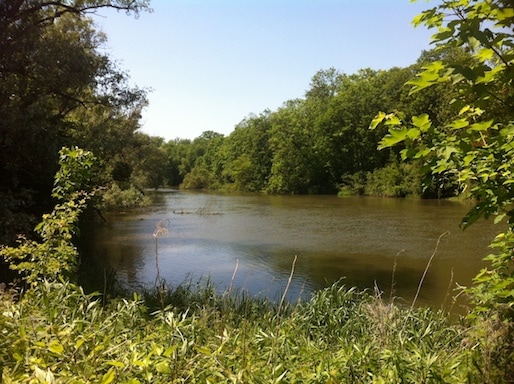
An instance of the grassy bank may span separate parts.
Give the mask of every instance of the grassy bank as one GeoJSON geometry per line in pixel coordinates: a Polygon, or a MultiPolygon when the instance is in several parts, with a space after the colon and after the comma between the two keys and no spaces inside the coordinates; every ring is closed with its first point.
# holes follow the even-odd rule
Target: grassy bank
{"type": "Polygon", "coordinates": [[[216,295],[212,287],[178,287],[171,290],[147,292],[145,301],[138,296],[131,299],[112,299],[104,305],[98,296],[84,294],[81,289],[70,283],[43,283],[18,296],[12,292],[2,292],[0,315],[0,363],[3,383],[224,383],[463,383],[504,382],[505,374],[502,370],[500,343],[504,337],[505,328],[492,320],[466,325],[465,321],[451,322],[446,314],[425,308],[411,310],[387,303],[370,293],[347,288],[337,284],[317,293],[309,301],[293,304],[278,304],[249,298],[243,294],[216,295]]]}

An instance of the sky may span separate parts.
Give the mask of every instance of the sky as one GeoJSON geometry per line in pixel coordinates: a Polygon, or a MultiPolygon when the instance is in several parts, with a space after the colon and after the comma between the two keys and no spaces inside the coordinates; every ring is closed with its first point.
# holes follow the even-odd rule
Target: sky
{"type": "Polygon", "coordinates": [[[412,3],[408,0],[152,0],[152,13],[142,12],[138,18],[113,11],[101,10],[95,20],[99,29],[108,36],[104,49],[130,77],[132,85],[149,89],[149,106],[144,110],[141,122],[143,132],[170,140],[178,138],[192,140],[207,130],[229,135],[238,123],[251,114],[259,114],[267,109],[274,111],[288,100],[304,97],[312,78],[319,70],[333,68],[348,75],[356,73],[360,68],[387,69],[394,67],[405,67],[415,62],[423,50],[430,49],[430,37],[433,32],[421,27],[415,28],[410,24],[414,16],[435,5],[433,1],[421,0],[412,3]]]}

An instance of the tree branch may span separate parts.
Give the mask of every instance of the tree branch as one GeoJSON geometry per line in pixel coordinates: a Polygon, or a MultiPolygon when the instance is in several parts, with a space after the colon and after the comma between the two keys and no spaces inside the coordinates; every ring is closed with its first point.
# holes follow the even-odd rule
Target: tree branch
{"type": "Polygon", "coordinates": [[[103,3],[97,4],[94,2],[87,3],[81,6],[69,5],[62,1],[45,1],[37,3],[33,6],[26,8],[22,8],[24,1],[22,0],[15,0],[11,6],[6,9],[4,20],[16,21],[26,16],[34,14],[40,11],[54,7],[55,11],[53,14],[35,21],[35,25],[53,21],[67,13],[72,13],[77,15],[89,13],[93,13],[97,10],[105,8],[115,9],[119,11],[133,12],[137,15],[142,10],[149,9],[146,0],[141,1],[133,0],[125,4],[119,1],[107,1],[103,3]]]}

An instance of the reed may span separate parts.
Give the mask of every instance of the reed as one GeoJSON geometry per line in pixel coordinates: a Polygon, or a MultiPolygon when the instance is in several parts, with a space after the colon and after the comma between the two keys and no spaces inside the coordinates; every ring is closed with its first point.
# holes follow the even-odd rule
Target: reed
{"type": "Polygon", "coordinates": [[[165,281],[161,278],[160,274],[159,259],[159,253],[158,246],[159,238],[168,234],[167,224],[169,226],[169,219],[161,219],[156,225],[154,231],[152,235],[154,239],[155,243],[155,260],[156,272],[155,287],[159,295],[161,305],[161,309],[164,309],[164,297],[166,293],[166,286],[165,281]]]}
{"type": "Polygon", "coordinates": [[[424,270],[421,278],[415,295],[411,305],[411,310],[413,309],[415,305],[420,292],[424,281],[432,262],[436,254],[441,240],[443,236],[447,235],[451,232],[447,231],[446,231],[439,236],[435,247],[433,252],[424,270]]]}
{"type": "Polygon", "coordinates": [[[311,299],[293,304],[282,304],[249,297],[246,293],[232,289],[231,295],[217,294],[212,284],[205,279],[201,282],[187,281],[176,287],[167,287],[163,309],[159,292],[148,292],[139,297],[111,300],[103,307],[98,296],[85,294],[79,287],[69,283],[45,283],[34,287],[15,300],[4,293],[0,302],[0,361],[3,383],[28,383],[36,380],[51,382],[95,382],[168,383],[205,382],[257,383],[266,382],[311,383],[327,382],[362,383],[378,382],[431,383],[501,383],[504,375],[494,363],[504,330],[499,324],[491,322],[486,340],[482,329],[462,318],[455,324],[445,312],[424,308],[406,308],[385,302],[373,292],[347,287],[339,282],[315,293],[311,299]]]}

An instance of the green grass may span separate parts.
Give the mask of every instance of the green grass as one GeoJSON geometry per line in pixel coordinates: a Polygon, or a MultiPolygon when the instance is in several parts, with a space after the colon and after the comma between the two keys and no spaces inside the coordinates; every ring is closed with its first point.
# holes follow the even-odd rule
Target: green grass
{"type": "Polygon", "coordinates": [[[480,322],[475,325],[451,321],[446,313],[425,308],[406,309],[384,301],[372,294],[336,284],[315,294],[311,300],[282,306],[263,300],[251,298],[240,292],[217,295],[211,285],[188,285],[145,293],[147,304],[139,297],[110,300],[104,307],[99,296],[84,294],[81,288],[69,283],[41,283],[18,297],[12,293],[3,292],[0,304],[0,365],[3,383],[331,383],[484,383],[505,382],[505,374],[498,365],[505,328],[501,324],[480,322]]]}

